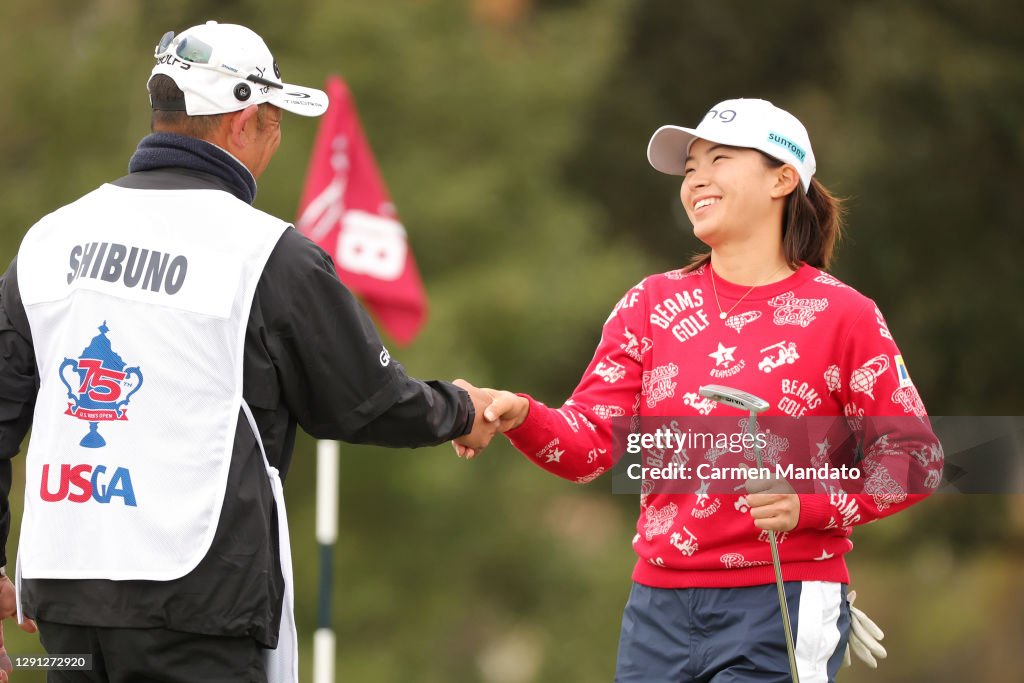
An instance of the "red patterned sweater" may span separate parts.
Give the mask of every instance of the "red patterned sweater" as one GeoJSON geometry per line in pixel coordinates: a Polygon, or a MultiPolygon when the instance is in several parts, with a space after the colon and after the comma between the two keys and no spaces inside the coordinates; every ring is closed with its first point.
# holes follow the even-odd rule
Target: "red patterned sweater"
{"type": "MultiPolygon", "coordinates": [[[[612,427],[639,415],[643,425],[656,424],[659,417],[742,416],[744,412],[699,397],[699,386],[722,383],[754,394],[771,403],[765,416],[846,416],[838,420],[860,446],[861,482],[844,488],[836,482],[818,482],[817,493],[802,493],[798,527],[778,536],[784,579],[849,582],[844,556],[852,547],[850,528],[892,514],[920,500],[938,484],[943,456],[893,338],[874,302],[820,270],[806,265],[783,281],[751,289],[714,278],[722,310],[732,314],[721,321],[712,286],[709,264],[691,272],[676,271],[650,276],[626,293],[605,324],[600,344],[579,385],[560,410],[530,399],[527,421],[506,435],[532,462],[557,475],[583,484],[610,470],[614,463],[612,427]],[[906,475],[908,461],[922,473],[919,478],[906,475]]],[[[633,546],[639,557],[632,578],[642,584],[658,587],[728,587],[773,583],[767,534],[754,526],[743,496],[720,487],[712,494],[706,486],[691,493],[667,493],[645,487],[633,546]]],[[[712,463],[721,452],[689,448],[676,455],[677,464],[712,463]]]]}

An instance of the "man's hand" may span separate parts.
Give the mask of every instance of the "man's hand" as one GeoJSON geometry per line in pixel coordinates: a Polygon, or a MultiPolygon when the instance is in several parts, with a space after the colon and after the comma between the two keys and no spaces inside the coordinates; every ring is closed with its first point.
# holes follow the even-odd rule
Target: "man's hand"
{"type": "Polygon", "coordinates": [[[761,529],[782,532],[793,530],[799,521],[800,503],[799,497],[785,479],[773,477],[765,479],[752,477],[747,479],[746,488],[749,493],[746,497],[755,526],[761,529]]]}
{"type": "MultiPolygon", "coordinates": [[[[8,683],[9,675],[13,668],[11,661],[7,654],[4,644],[2,620],[16,615],[16,605],[15,588],[9,577],[0,577],[0,683],[8,683]]],[[[34,621],[27,619],[18,626],[27,633],[37,633],[37,628],[34,621]]]]}
{"type": "Polygon", "coordinates": [[[460,378],[452,383],[468,392],[473,400],[476,413],[473,430],[469,434],[454,440],[453,445],[457,455],[468,459],[476,456],[486,447],[497,432],[503,433],[520,425],[525,420],[529,410],[528,400],[510,392],[491,389],[480,389],[460,378]]]}
{"type": "MultiPolygon", "coordinates": [[[[497,419],[492,415],[487,415],[486,410],[492,403],[492,397],[485,391],[461,379],[455,379],[453,384],[467,392],[472,400],[475,414],[472,428],[470,433],[458,438],[455,443],[462,446],[466,451],[472,451],[472,453],[460,453],[460,456],[471,457],[486,447],[497,432],[498,426],[497,419]]],[[[456,446],[457,454],[460,449],[456,446]]]]}

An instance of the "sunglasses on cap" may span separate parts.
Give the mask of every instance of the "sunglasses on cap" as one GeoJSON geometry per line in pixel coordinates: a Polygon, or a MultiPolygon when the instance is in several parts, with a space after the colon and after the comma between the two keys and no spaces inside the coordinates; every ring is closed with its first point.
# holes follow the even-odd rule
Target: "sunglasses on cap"
{"type": "Polygon", "coordinates": [[[154,51],[154,57],[158,59],[170,53],[183,61],[196,66],[216,70],[263,86],[283,89],[284,85],[254,74],[243,75],[239,70],[221,62],[212,62],[213,47],[194,37],[176,37],[174,31],[168,31],[161,38],[154,51]]]}

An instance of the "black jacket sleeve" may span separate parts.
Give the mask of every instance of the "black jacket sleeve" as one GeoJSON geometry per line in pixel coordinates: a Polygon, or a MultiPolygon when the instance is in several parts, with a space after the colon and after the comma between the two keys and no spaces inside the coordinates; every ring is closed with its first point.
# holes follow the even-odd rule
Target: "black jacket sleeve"
{"type": "Polygon", "coordinates": [[[15,260],[0,280],[0,565],[6,564],[6,541],[9,534],[11,517],[9,503],[9,497],[12,480],[12,470],[11,459],[18,453],[20,445],[31,423],[38,386],[38,379],[29,326],[17,284],[17,265],[15,260]]]}
{"type": "MultiPolygon", "coordinates": [[[[246,399],[274,413],[283,408],[303,429],[316,438],[399,447],[413,447],[438,444],[469,432],[475,413],[467,393],[444,381],[423,382],[407,376],[401,364],[388,355],[369,316],[347,288],[339,281],[329,256],[294,229],[286,230],[269,259],[257,287],[245,344],[246,366],[261,369],[258,382],[246,385],[246,399]]],[[[6,563],[5,547],[10,525],[9,493],[12,481],[12,462],[30,426],[39,384],[29,325],[18,287],[16,260],[0,280],[0,564],[6,563]]]]}
{"type": "Polygon", "coordinates": [[[295,229],[287,229],[268,260],[257,288],[254,312],[263,318],[256,325],[262,348],[274,366],[279,393],[293,417],[306,432],[317,438],[400,447],[413,447],[438,444],[469,432],[475,415],[467,393],[446,382],[425,382],[409,377],[400,363],[390,357],[366,311],[338,278],[331,257],[295,229]]]}

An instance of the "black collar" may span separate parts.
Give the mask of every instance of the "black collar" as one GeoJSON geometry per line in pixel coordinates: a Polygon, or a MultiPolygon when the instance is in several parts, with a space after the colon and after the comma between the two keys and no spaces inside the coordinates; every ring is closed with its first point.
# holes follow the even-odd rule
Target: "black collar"
{"type": "Polygon", "coordinates": [[[230,193],[251,205],[256,195],[256,182],[249,170],[233,156],[216,145],[200,139],[169,133],[154,133],[142,139],[129,162],[129,175],[113,184],[125,187],[142,187],[150,185],[145,178],[132,178],[137,174],[158,170],[174,170],[174,174],[159,174],[163,177],[177,178],[176,187],[162,186],[168,189],[192,189],[196,181],[204,181],[230,193]]]}

